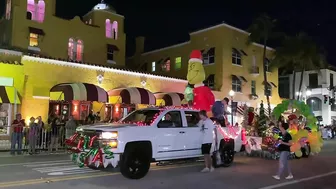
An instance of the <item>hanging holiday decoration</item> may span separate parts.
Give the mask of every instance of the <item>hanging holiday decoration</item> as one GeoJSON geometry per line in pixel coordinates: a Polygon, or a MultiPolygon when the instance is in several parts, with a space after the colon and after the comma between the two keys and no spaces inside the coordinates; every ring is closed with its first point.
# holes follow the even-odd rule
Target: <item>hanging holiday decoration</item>
{"type": "Polygon", "coordinates": [[[116,166],[118,162],[114,159],[113,153],[111,147],[107,145],[102,147],[95,145],[95,142],[98,138],[98,136],[82,136],[77,133],[67,139],[65,143],[68,147],[68,148],[72,153],[71,157],[72,161],[76,163],[80,167],[82,167],[92,165],[96,166],[98,168],[101,164],[105,167],[107,167],[110,163],[112,166],[116,166]],[[76,143],[77,140],[77,145],[76,143]]]}
{"type": "Polygon", "coordinates": [[[204,110],[209,111],[211,110],[211,106],[214,104],[215,100],[214,96],[210,88],[206,86],[204,86],[203,82],[205,79],[205,74],[203,66],[202,54],[201,51],[197,50],[193,50],[191,53],[190,58],[188,64],[188,68],[187,79],[190,84],[194,85],[193,92],[193,105],[192,103],[193,108],[200,110],[204,110]]]}
{"type": "Polygon", "coordinates": [[[263,102],[262,100],[260,105],[259,112],[259,118],[258,122],[259,124],[257,129],[258,131],[258,135],[263,137],[266,136],[267,125],[266,124],[267,118],[266,118],[264,106],[263,102]]]}

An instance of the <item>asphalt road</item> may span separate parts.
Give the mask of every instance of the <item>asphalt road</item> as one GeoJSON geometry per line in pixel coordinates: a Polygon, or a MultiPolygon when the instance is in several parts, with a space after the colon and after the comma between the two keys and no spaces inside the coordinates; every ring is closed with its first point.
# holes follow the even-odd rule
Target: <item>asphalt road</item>
{"type": "Polygon", "coordinates": [[[274,160],[266,160],[258,158],[253,158],[241,156],[236,157],[234,165],[228,168],[221,168],[217,169],[212,173],[200,173],[199,171],[203,168],[201,163],[194,163],[173,165],[159,166],[153,165],[148,175],[144,178],[140,180],[129,180],[120,175],[118,171],[109,169],[104,171],[98,170],[92,170],[88,168],[79,168],[71,162],[68,155],[9,157],[0,157],[0,188],[27,189],[57,189],[61,188],[66,189],[70,188],[75,189],[182,189],[205,189],[209,188],[216,189],[302,189],[336,189],[336,140],[326,142],[322,152],[317,156],[312,156],[308,159],[292,160],[291,163],[294,175],[294,180],[275,180],[271,177],[277,170],[278,162],[274,160]]]}

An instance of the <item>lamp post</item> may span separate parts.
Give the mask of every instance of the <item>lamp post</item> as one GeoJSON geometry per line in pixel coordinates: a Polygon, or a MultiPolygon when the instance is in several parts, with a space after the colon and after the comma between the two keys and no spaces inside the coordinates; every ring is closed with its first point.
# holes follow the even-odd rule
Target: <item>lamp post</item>
{"type": "Polygon", "coordinates": [[[235,92],[232,90],[229,91],[229,95],[231,98],[231,123],[233,127],[233,99],[235,92]]]}

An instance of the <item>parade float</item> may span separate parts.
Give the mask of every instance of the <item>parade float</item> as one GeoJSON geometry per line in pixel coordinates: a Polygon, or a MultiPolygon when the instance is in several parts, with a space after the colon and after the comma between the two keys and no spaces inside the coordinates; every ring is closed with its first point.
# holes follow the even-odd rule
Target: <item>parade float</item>
{"type": "Polygon", "coordinates": [[[275,107],[270,118],[268,118],[263,115],[263,103],[261,103],[259,115],[256,115],[252,108],[245,107],[245,116],[243,125],[247,130],[247,140],[246,151],[249,156],[260,156],[268,158],[277,159],[279,154],[277,150],[278,142],[277,142],[282,136],[277,124],[281,121],[286,122],[290,125],[288,131],[292,137],[292,141],[291,152],[295,158],[307,157],[311,154],[316,154],[320,152],[323,142],[320,131],[318,131],[317,120],[307,104],[301,101],[293,100],[284,100],[283,102],[275,107]]]}
{"type": "MultiPolygon", "coordinates": [[[[137,179],[144,177],[147,173],[152,161],[158,162],[163,161],[174,161],[182,159],[193,159],[202,157],[200,146],[202,145],[202,137],[203,133],[198,126],[199,121],[198,116],[200,110],[205,110],[209,112],[215,101],[214,96],[209,88],[203,84],[205,76],[204,69],[202,63],[202,56],[200,51],[195,50],[191,53],[187,78],[188,78],[189,84],[186,89],[186,99],[189,103],[189,107],[153,107],[137,110],[129,114],[125,118],[115,123],[90,125],[78,127],[76,134],[65,141],[71,154],[72,160],[81,167],[85,166],[95,168],[106,167],[110,165],[113,167],[120,167],[120,171],[126,178],[137,179]],[[177,126],[174,118],[179,117],[181,124],[177,126]],[[176,126],[180,128],[179,134],[170,134],[176,132],[176,126]],[[187,119],[181,120],[181,115],[185,115],[187,119]],[[192,124],[191,128],[186,129],[185,126],[192,124]],[[172,113],[177,113],[177,116],[172,116],[172,113]],[[184,136],[185,132],[192,133],[184,136]],[[170,118],[165,118],[168,113],[170,118]],[[175,140],[179,141],[177,146],[175,140]],[[187,147],[191,149],[184,149],[187,147]]],[[[214,138],[214,146],[212,150],[217,154],[213,156],[215,167],[223,166],[228,168],[233,162],[235,153],[243,150],[245,133],[243,129],[230,126],[223,128],[218,124],[219,135],[214,138]]]]}

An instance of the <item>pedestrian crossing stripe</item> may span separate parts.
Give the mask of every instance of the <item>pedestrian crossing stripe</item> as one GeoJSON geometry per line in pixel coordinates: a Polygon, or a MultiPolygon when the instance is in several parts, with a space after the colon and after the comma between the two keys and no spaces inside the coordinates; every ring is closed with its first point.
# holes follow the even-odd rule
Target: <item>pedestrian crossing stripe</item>
{"type": "Polygon", "coordinates": [[[71,175],[81,174],[85,174],[92,173],[100,172],[100,170],[94,170],[86,167],[82,168],[79,167],[69,160],[65,160],[65,161],[58,162],[54,162],[46,163],[48,162],[30,164],[28,165],[22,165],[27,168],[31,168],[34,171],[51,176],[71,175]]]}

